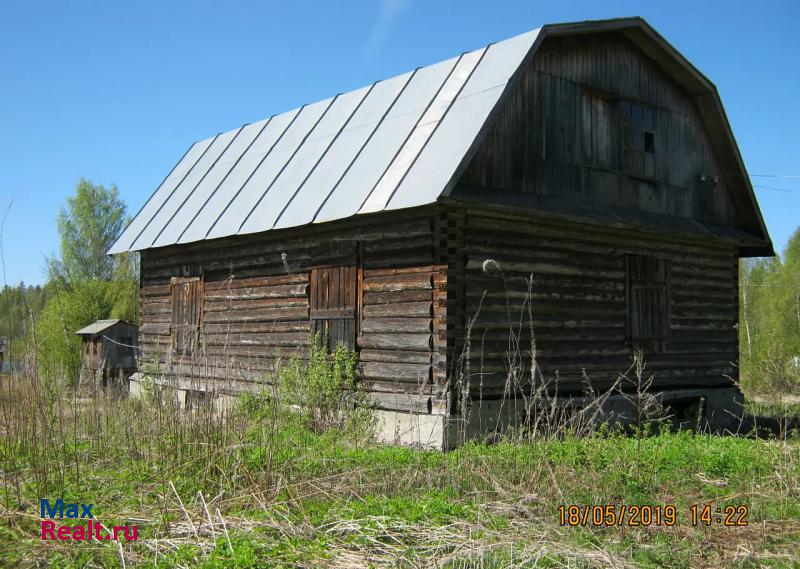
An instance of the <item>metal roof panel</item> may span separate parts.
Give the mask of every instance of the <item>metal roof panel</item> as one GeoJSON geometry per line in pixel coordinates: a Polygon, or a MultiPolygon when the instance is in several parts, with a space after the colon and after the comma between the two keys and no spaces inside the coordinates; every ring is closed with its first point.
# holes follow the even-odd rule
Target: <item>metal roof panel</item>
{"type": "Polygon", "coordinates": [[[222,237],[237,234],[247,218],[262,199],[269,188],[328,108],[333,100],[332,98],[302,108],[286,130],[280,140],[233,200],[227,205],[225,210],[208,232],[207,238],[222,237]]]}
{"type": "Polygon", "coordinates": [[[470,148],[501,93],[536,38],[536,31],[490,46],[291,111],[193,145],[110,250],[114,253],[263,231],[347,217],[358,214],[436,201],[466,152],[470,148]]]}
{"type": "Polygon", "coordinates": [[[144,205],[109,251],[110,255],[133,249],[133,243],[158,210],[168,199],[182,179],[186,176],[213,141],[214,137],[193,144],[144,205]]]}
{"type": "Polygon", "coordinates": [[[184,231],[197,215],[204,205],[235,167],[269,120],[265,120],[256,123],[244,126],[239,133],[193,191],[190,198],[184,201],[154,243],[155,247],[177,243],[184,231]]]}
{"type": "Polygon", "coordinates": [[[239,233],[252,233],[271,229],[294,195],[303,185],[364,99],[372,87],[366,87],[338,96],[298,150],[287,163],[286,167],[242,227],[239,233]]]}
{"type": "Polygon", "coordinates": [[[179,240],[182,243],[205,239],[207,235],[218,219],[223,215],[227,208],[237,197],[240,191],[256,171],[260,164],[264,161],[298,113],[300,109],[296,109],[289,112],[271,117],[268,123],[245,153],[225,180],[200,210],[193,221],[187,228],[179,240]]]}
{"type": "Polygon", "coordinates": [[[134,248],[139,249],[152,247],[155,241],[185,200],[189,198],[194,190],[207,174],[228,146],[242,129],[240,128],[218,135],[185,178],[179,183],[169,197],[150,219],[142,232],[133,244],[134,248]]]}
{"type": "Polygon", "coordinates": [[[415,163],[408,169],[405,177],[391,199],[380,209],[394,209],[419,205],[435,201],[442,193],[494,108],[512,75],[526,57],[537,37],[538,29],[487,47],[486,53],[464,87],[415,163]]]}
{"type": "Polygon", "coordinates": [[[315,221],[318,222],[341,218],[356,214],[380,179],[434,97],[456,64],[459,58],[452,58],[443,62],[419,69],[414,74],[370,139],[344,176],[317,214],[315,221]]]}
{"type": "Polygon", "coordinates": [[[376,83],[315,169],[287,206],[275,225],[275,228],[289,227],[310,223],[364,147],[412,75],[407,73],[390,79],[376,83]]]}
{"type": "Polygon", "coordinates": [[[103,320],[98,320],[87,326],[75,332],[76,335],[95,335],[108,329],[119,323],[126,324],[130,326],[134,326],[127,322],[117,319],[101,319],[103,320]]]}
{"type": "Polygon", "coordinates": [[[485,48],[462,55],[452,71],[426,110],[394,159],[360,209],[359,213],[379,211],[385,208],[388,201],[400,182],[425,146],[438,123],[445,115],[453,102],[480,60],[485,50],[485,48]]]}

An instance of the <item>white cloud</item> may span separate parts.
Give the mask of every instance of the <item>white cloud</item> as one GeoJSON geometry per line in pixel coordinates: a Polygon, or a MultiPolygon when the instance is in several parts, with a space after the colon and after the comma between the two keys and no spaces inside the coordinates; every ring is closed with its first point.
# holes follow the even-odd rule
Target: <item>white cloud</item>
{"type": "Polygon", "coordinates": [[[364,57],[369,60],[379,53],[392,25],[397,18],[409,8],[412,0],[381,0],[381,5],[378,17],[371,31],[369,39],[364,51],[364,57]]]}

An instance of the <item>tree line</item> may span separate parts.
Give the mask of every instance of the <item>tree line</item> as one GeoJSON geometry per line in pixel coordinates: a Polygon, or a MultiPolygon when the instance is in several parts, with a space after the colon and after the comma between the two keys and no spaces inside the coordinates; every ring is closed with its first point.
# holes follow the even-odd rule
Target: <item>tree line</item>
{"type": "Polygon", "coordinates": [[[800,391],[800,227],[790,238],[785,249],[780,257],[741,260],[740,265],[739,310],[740,375],[743,387],[749,392],[771,393],[800,391]]]}
{"type": "MultiPolygon", "coordinates": [[[[0,294],[0,335],[9,338],[12,358],[18,361],[27,356],[47,376],[63,375],[74,381],[80,370],[80,339],[74,332],[100,318],[118,318],[138,324],[138,255],[132,253],[109,257],[106,252],[130,221],[125,203],[120,199],[117,186],[106,187],[81,179],[58,214],[59,253],[46,260],[47,283],[42,286],[17,285],[4,287],[0,294]]],[[[800,392],[800,227],[792,236],[780,257],[741,260],[740,265],[739,300],[740,377],[743,388],[749,393],[800,392]]]]}
{"type": "Polygon", "coordinates": [[[80,371],[80,339],[74,332],[98,319],[115,318],[138,323],[138,258],[134,253],[110,257],[105,254],[129,222],[126,205],[120,197],[116,186],[106,187],[81,179],[77,184],[74,193],[60,210],[57,219],[59,238],[59,252],[45,261],[47,280],[44,286],[28,286],[21,282],[18,286],[5,286],[0,295],[0,334],[9,339],[11,361],[16,365],[34,365],[47,377],[61,377],[74,382],[80,371]]]}

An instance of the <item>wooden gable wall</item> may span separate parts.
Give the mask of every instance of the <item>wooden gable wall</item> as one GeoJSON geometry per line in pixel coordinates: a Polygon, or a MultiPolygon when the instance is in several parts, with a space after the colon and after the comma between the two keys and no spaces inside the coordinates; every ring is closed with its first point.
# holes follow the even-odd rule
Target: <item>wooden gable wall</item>
{"type": "MultiPolygon", "coordinates": [[[[652,390],[729,387],[737,377],[738,343],[738,264],[735,247],[712,241],[669,238],[660,234],[557,219],[547,215],[524,214],[473,208],[450,209],[448,292],[449,342],[452,349],[451,372],[457,391],[468,390],[471,399],[496,399],[530,391],[530,370],[533,337],[538,368],[552,393],[581,396],[588,387],[601,392],[609,389],[630,366],[635,349],[643,350],[648,378],[653,376],[652,390]],[[659,313],[657,319],[645,313],[650,311],[659,313]]],[[[616,389],[627,391],[636,390],[630,374],[616,389]]]]}
{"type": "Polygon", "coordinates": [[[628,39],[616,32],[550,37],[540,47],[465,171],[462,180],[464,184],[580,202],[645,211],[731,227],[740,227],[733,202],[692,98],[656,64],[628,39]],[[651,166],[631,169],[626,154],[620,115],[630,103],[653,112],[652,132],[654,149],[651,166]]]}

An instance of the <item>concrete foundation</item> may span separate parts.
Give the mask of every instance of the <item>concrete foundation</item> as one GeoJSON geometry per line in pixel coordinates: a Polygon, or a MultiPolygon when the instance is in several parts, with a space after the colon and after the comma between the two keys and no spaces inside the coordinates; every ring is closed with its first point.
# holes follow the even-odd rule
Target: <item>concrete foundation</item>
{"type": "MultiPolygon", "coordinates": [[[[376,409],[376,438],[380,442],[433,450],[450,450],[468,441],[494,442],[511,429],[525,427],[527,411],[521,400],[474,401],[459,415],[409,413],[376,409]]],[[[737,388],[718,388],[714,389],[690,389],[665,391],[653,394],[652,398],[671,420],[673,425],[721,434],[739,433],[743,424],[744,398],[737,388]]],[[[626,425],[635,424],[642,417],[636,399],[629,395],[614,395],[603,399],[602,404],[582,397],[560,398],[554,402],[560,416],[566,417],[590,404],[597,407],[584,414],[596,424],[604,423],[626,425]]],[[[149,389],[157,389],[161,396],[175,397],[179,408],[190,410],[202,404],[211,404],[220,412],[231,409],[237,399],[234,394],[201,391],[180,386],[148,384],[138,373],[129,380],[129,396],[134,397],[144,396],[149,389]]],[[[542,413],[552,412],[548,406],[542,413]]]]}
{"type": "Polygon", "coordinates": [[[157,384],[144,380],[140,374],[135,374],[129,378],[128,389],[129,397],[135,398],[149,395],[148,391],[152,389],[157,390],[160,397],[173,397],[178,407],[185,410],[195,409],[204,404],[211,404],[216,412],[226,412],[232,409],[236,402],[236,396],[228,393],[209,392],[198,389],[188,389],[165,384],[157,384]]]}
{"type": "MultiPolygon", "coordinates": [[[[461,414],[455,416],[378,411],[378,439],[386,443],[408,445],[426,449],[449,450],[469,441],[493,442],[512,429],[525,427],[527,413],[523,401],[475,401],[461,414]]],[[[721,434],[734,434],[742,431],[744,411],[744,398],[737,388],[719,388],[717,389],[673,390],[652,394],[652,400],[674,426],[721,434]]],[[[643,418],[636,399],[628,395],[614,395],[604,399],[601,404],[582,398],[561,398],[555,401],[556,415],[566,418],[588,405],[596,405],[596,409],[588,409],[583,419],[596,425],[602,424],[633,425],[643,418]]],[[[551,413],[550,407],[539,413],[551,413]]]]}

